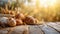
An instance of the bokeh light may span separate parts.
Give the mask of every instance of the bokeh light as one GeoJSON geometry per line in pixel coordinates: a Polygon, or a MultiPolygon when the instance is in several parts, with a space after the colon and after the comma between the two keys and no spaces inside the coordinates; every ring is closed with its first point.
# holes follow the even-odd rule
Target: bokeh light
{"type": "Polygon", "coordinates": [[[53,6],[56,2],[56,0],[40,0],[40,6],[43,7],[53,6]]]}

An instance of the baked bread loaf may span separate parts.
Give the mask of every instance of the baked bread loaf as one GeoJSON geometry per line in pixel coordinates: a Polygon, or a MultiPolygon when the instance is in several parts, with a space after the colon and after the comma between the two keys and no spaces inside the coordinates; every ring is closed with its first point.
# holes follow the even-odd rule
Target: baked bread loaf
{"type": "Polygon", "coordinates": [[[15,17],[17,19],[21,19],[22,21],[25,17],[21,12],[20,14],[16,14],[15,17]]]}
{"type": "Polygon", "coordinates": [[[27,16],[24,20],[25,23],[29,25],[32,25],[36,23],[35,17],[34,19],[32,16],[27,16]]]}
{"type": "Polygon", "coordinates": [[[21,19],[16,19],[16,25],[23,25],[23,23],[21,19]]]}
{"type": "Polygon", "coordinates": [[[5,27],[6,26],[8,22],[8,18],[6,17],[1,17],[0,20],[0,26],[5,27]]]}
{"type": "Polygon", "coordinates": [[[10,27],[16,26],[16,20],[13,18],[9,18],[9,20],[7,24],[9,25],[7,26],[12,26],[10,27]]]}

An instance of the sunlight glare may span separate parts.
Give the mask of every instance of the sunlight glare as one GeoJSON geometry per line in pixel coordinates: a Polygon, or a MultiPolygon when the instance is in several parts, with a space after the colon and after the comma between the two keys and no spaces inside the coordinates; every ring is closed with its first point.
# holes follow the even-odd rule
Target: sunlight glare
{"type": "Polygon", "coordinates": [[[44,7],[53,6],[55,4],[56,0],[39,0],[40,2],[40,6],[44,7]]]}

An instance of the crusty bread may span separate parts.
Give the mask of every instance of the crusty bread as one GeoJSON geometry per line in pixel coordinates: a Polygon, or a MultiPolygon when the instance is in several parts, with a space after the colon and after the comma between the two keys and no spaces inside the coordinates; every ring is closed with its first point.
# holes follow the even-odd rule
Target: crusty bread
{"type": "Polygon", "coordinates": [[[28,25],[38,24],[37,21],[38,23],[37,19],[36,19],[31,16],[25,16],[27,17],[24,16],[19,14],[19,15],[16,16],[16,18],[8,17],[4,17],[0,18],[0,25],[4,26],[7,25],[13,27],[17,25],[29,24],[28,25]]]}
{"type": "Polygon", "coordinates": [[[16,25],[23,25],[23,23],[21,19],[16,19],[16,25]]]}
{"type": "Polygon", "coordinates": [[[0,26],[5,27],[8,22],[8,18],[6,17],[0,17],[0,26]]]}
{"type": "Polygon", "coordinates": [[[34,19],[32,16],[27,16],[24,20],[25,23],[31,25],[36,23],[35,17],[34,19]]]}
{"type": "Polygon", "coordinates": [[[21,12],[20,14],[16,14],[15,17],[17,19],[22,19],[22,21],[25,17],[21,12]]]}
{"type": "Polygon", "coordinates": [[[8,22],[8,18],[6,17],[1,17],[0,20],[1,23],[7,23],[8,22]]]}
{"type": "Polygon", "coordinates": [[[13,26],[11,27],[16,26],[16,20],[13,18],[9,18],[9,20],[7,24],[9,25],[7,26],[13,26]]]}

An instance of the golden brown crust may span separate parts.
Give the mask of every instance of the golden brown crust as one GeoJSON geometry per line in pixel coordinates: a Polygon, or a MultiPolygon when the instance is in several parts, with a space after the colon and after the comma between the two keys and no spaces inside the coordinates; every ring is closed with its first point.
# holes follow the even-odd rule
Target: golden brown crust
{"type": "Polygon", "coordinates": [[[24,21],[25,23],[31,25],[31,24],[35,24],[36,22],[35,18],[31,17],[32,16],[27,16],[24,21]]]}
{"type": "Polygon", "coordinates": [[[15,17],[17,19],[22,19],[22,21],[25,17],[22,13],[20,14],[16,14],[15,17]]]}
{"type": "Polygon", "coordinates": [[[16,26],[16,20],[12,18],[10,20],[9,18],[8,24],[7,22],[8,26],[13,26],[11,27],[16,26]]]}
{"type": "Polygon", "coordinates": [[[16,19],[16,25],[23,25],[23,23],[21,19],[16,19]]]}

